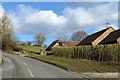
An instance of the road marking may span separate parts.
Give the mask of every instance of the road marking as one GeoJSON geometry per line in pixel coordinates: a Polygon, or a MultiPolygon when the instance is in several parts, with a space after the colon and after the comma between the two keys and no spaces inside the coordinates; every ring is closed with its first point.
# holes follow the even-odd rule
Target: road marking
{"type": "Polygon", "coordinates": [[[10,59],[7,57],[6,58],[9,62],[10,59]]]}
{"type": "Polygon", "coordinates": [[[26,66],[28,65],[24,62],[22,63],[26,66]]]}
{"type": "MultiPolygon", "coordinates": [[[[31,76],[32,78],[33,76],[33,75],[30,69],[28,68],[27,68],[31,76]]],[[[26,66],[28,65],[24,62],[22,63],[26,66]]]]}
{"type": "Polygon", "coordinates": [[[5,58],[9,61],[7,62],[13,62],[7,57],[5,58]]]}
{"type": "Polygon", "coordinates": [[[29,74],[30,72],[31,77],[33,77],[33,75],[30,69],[28,67],[29,74]]]}
{"type": "MultiPolygon", "coordinates": [[[[33,75],[30,69],[28,68],[27,68],[31,76],[32,78],[33,76],[33,75]]],[[[24,62],[22,63],[26,66],[28,65],[24,62]]]]}

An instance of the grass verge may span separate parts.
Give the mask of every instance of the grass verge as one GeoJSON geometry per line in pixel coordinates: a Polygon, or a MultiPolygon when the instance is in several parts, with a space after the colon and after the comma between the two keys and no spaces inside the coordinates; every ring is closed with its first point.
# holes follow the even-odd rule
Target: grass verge
{"type": "Polygon", "coordinates": [[[15,51],[10,50],[12,51],[5,50],[7,51],[3,51],[11,54],[19,55],[19,52],[15,51]]]}
{"type": "Polygon", "coordinates": [[[90,72],[100,72],[98,73],[107,72],[118,72],[118,67],[120,69],[118,66],[118,65],[113,64],[109,63],[105,63],[101,62],[88,60],[82,59],[75,59],[67,58],[69,59],[62,57],[48,56],[42,56],[34,54],[30,54],[27,56],[44,62],[57,66],[62,68],[68,70],[79,73],[90,72]]]}

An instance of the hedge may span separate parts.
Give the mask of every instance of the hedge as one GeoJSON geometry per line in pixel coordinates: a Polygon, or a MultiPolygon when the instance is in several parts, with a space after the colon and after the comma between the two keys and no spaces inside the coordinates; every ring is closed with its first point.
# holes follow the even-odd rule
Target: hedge
{"type": "Polygon", "coordinates": [[[119,53],[120,55],[120,45],[116,44],[111,44],[113,45],[103,45],[91,46],[87,46],[73,47],[67,47],[61,48],[63,47],[59,48],[54,48],[51,53],[52,53],[52,55],[56,56],[69,58],[82,59],[94,60],[101,61],[107,61],[118,62],[118,60],[120,56],[119,53]]]}

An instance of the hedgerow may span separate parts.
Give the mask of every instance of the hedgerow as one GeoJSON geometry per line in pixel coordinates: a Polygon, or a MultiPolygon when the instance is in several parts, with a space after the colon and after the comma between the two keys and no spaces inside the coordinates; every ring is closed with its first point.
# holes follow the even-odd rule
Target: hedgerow
{"type": "Polygon", "coordinates": [[[100,61],[105,61],[118,62],[120,55],[119,56],[120,52],[119,54],[120,50],[120,45],[116,44],[112,44],[110,45],[104,45],[90,46],[86,46],[72,47],[63,47],[65,48],[61,47],[59,48],[55,48],[52,50],[52,54],[55,56],[64,57],[68,58],[83,59],[93,60],[100,61]]]}

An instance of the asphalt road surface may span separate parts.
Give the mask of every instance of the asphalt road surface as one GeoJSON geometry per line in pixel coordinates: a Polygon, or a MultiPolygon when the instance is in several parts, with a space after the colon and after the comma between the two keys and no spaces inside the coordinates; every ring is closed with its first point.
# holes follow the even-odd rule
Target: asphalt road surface
{"type": "Polygon", "coordinates": [[[25,57],[19,55],[15,55],[6,53],[1,54],[3,55],[4,64],[3,62],[2,67],[2,77],[5,78],[82,78],[82,80],[87,80],[83,78],[80,75],[71,73],[72,72],[67,71],[52,65],[36,60],[31,58],[25,57]]]}

